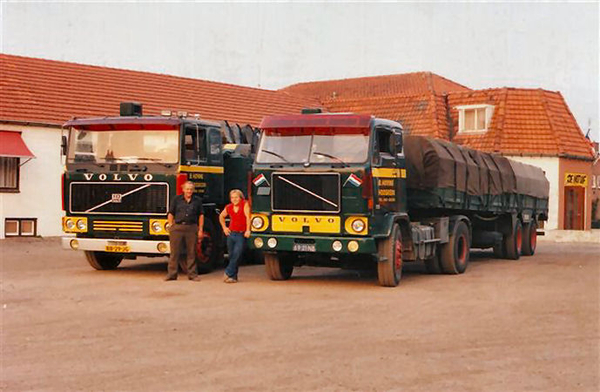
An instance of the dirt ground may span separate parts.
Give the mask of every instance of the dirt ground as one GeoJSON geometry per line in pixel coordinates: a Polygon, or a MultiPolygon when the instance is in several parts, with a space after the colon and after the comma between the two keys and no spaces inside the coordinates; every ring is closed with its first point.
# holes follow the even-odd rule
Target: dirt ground
{"type": "Polygon", "coordinates": [[[246,266],[240,270],[240,283],[233,285],[222,284],[222,270],[205,276],[199,284],[181,278],[173,282],[162,282],[166,267],[165,259],[142,259],[124,262],[119,270],[102,272],[90,269],[81,253],[61,250],[57,239],[0,240],[2,277],[1,390],[146,390],[169,391],[204,390],[424,390],[469,391],[489,390],[598,391],[599,381],[600,245],[540,242],[537,255],[516,261],[493,260],[490,253],[472,253],[472,264],[463,276],[432,276],[421,273],[421,265],[408,266],[398,288],[379,288],[374,275],[333,269],[299,268],[288,282],[271,282],[264,275],[263,266],[246,266]]]}

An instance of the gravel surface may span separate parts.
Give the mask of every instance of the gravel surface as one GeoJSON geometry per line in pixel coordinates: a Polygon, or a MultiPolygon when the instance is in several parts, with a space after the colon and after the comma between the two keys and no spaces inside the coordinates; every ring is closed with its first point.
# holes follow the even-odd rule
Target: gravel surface
{"type": "Polygon", "coordinates": [[[223,270],[204,276],[201,283],[190,282],[182,276],[177,282],[163,282],[167,260],[146,258],[124,262],[117,271],[96,271],[87,265],[82,253],[61,250],[57,239],[14,239],[0,241],[2,313],[1,390],[137,390],[176,391],[199,390],[413,390],[478,391],[482,390],[599,391],[600,245],[542,242],[536,255],[516,261],[491,259],[491,253],[472,253],[472,262],[465,274],[456,276],[435,276],[423,274],[421,265],[406,266],[401,285],[395,289],[378,287],[374,274],[332,269],[298,268],[289,282],[273,282],[266,279],[262,265],[241,267],[239,284],[223,284],[223,270]]]}

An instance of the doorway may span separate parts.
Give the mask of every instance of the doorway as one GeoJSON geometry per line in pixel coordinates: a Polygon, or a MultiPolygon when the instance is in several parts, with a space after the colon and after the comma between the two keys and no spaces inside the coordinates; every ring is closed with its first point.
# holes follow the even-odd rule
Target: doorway
{"type": "Polygon", "coordinates": [[[564,224],[564,230],[584,230],[585,188],[578,186],[565,186],[564,224]]]}

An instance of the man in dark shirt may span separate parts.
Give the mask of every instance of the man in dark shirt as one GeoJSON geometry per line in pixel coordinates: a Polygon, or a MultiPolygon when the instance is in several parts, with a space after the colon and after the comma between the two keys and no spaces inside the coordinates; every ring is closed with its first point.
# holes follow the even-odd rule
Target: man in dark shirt
{"type": "Polygon", "coordinates": [[[188,278],[193,281],[200,281],[197,271],[196,260],[196,245],[199,238],[201,239],[203,235],[204,213],[202,201],[200,197],[193,194],[195,186],[193,182],[187,181],[182,186],[183,194],[175,197],[171,203],[168,215],[168,219],[170,243],[170,256],[168,264],[168,271],[166,281],[177,280],[178,264],[182,242],[186,247],[188,278]]]}

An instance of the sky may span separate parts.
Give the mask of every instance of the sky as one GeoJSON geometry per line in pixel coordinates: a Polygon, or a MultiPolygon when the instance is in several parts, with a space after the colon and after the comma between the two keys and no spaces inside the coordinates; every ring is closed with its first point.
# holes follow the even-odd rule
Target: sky
{"type": "Polygon", "coordinates": [[[106,2],[90,3],[25,3],[0,1],[0,50],[4,53],[176,75],[270,89],[275,89],[299,82],[424,71],[430,71],[472,88],[513,87],[542,88],[562,93],[585,134],[591,127],[593,139],[599,140],[599,5],[597,1],[586,3],[372,3],[115,3],[106,2]]]}

